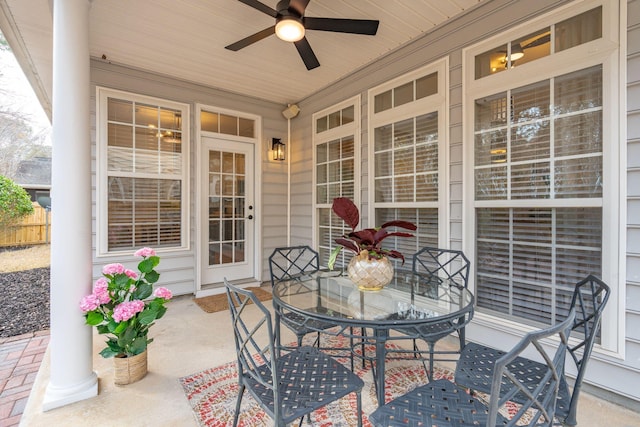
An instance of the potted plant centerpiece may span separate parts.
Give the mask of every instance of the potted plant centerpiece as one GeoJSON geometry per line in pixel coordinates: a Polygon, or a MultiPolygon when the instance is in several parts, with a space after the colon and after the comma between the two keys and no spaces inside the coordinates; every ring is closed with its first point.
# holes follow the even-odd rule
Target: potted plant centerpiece
{"type": "Polygon", "coordinates": [[[160,260],[152,248],[142,248],[135,252],[134,256],[144,258],[138,265],[139,273],[126,268],[119,263],[105,265],[102,271],[104,277],[97,280],[94,285],[92,294],[85,296],[80,303],[80,309],[85,313],[86,323],[97,328],[98,333],[108,335],[107,346],[99,354],[105,358],[114,357],[115,368],[114,381],[117,385],[129,384],[143,378],[147,372],[147,345],[154,340],[148,338],[148,332],[154,321],[162,317],[166,311],[165,303],[173,297],[171,291],[163,287],[159,287],[153,290],[153,284],[159,280],[159,273],[155,270],[160,260]]]}
{"type": "Polygon", "coordinates": [[[411,233],[396,231],[391,233],[388,228],[397,227],[412,231],[417,229],[416,225],[408,221],[396,220],[387,222],[376,228],[368,228],[356,231],[360,219],[358,207],[348,198],[341,197],[333,199],[332,210],[339,217],[351,228],[351,232],[334,240],[339,245],[332,251],[328,264],[329,269],[333,269],[338,255],[343,247],[357,254],[350,261],[347,267],[347,272],[352,281],[362,290],[380,290],[392,280],[394,271],[393,265],[388,258],[401,259],[404,264],[405,258],[398,250],[382,248],[382,241],[389,237],[414,237],[411,233]]]}

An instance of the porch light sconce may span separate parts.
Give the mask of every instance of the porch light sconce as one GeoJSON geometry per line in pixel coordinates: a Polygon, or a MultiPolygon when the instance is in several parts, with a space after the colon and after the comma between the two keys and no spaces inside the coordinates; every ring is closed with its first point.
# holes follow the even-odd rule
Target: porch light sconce
{"type": "Polygon", "coordinates": [[[272,146],[273,160],[282,161],[286,160],[285,159],[285,149],[286,145],[282,143],[280,138],[272,138],[272,146]]]}

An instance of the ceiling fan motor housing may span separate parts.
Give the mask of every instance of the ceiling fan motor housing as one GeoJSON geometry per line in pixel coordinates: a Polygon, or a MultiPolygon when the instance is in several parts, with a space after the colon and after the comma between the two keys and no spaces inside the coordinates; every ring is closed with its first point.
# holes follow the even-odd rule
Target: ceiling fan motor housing
{"type": "MultiPolygon", "coordinates": [[[[276,4],[276,9],[279,15],[297,17],[295,18],[301,19],[304,12],[296,9],[295,7],[292,7],[290,0],[281,0],[276,4]]],[[[277,19],[281,17],[278,16],[277,19]]]]}

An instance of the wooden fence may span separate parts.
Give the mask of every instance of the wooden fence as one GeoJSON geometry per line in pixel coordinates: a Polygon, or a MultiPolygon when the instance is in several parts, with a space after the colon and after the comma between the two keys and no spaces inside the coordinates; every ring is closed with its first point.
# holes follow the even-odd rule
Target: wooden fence
{"type": "Polygon", "coordinates": [[[0,247],[15,246],[22,246],[49,243],[51,236],[51,211],[47,211],[37,203],[33,201],[34,213],[26,217],[19,223],[0,232],[0,247]]]}

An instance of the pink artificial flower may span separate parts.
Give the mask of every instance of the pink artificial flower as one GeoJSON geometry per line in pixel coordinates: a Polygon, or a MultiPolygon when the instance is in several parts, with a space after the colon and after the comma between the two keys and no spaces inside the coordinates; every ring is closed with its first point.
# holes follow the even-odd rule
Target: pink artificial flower
{"type": "Polygon", "coordinates": [[[151,248],[145,247],[138,250],[134,253],[134,256],[139,257],[144,257],[144,258],[156,255],[156,251],[151,248]]]}
{"type": "Polygon", "coordinates": [[[137,273],[135,271],[128,269],[127,268],[124,272],[127,276],[133,279],[137,279],[138,277],[137,273]]]}
{"type": "Polygon", "coordinates": [[[102,277],[98,279],[97,279],[95,283],[94,284],[94,291],[97,289],[108,288],[108,282],[106,278],[102,277]]]}
{"type": "Polygon", "coordinates": [[[155,298],[156,297],[168,300],[172,298],[172,293],[169,289],[162,287],[158,287],[160,288],[155,289],[153,294],[155,298]]]}
{"type": "Polygon", "coordinates": [[[143,310],[145,305],[143,301],[139,300],[135,300],[133,301],[126,301],[120,304],[114,308],[113,317],[114,321],[119,322],[130,320],[134,315],[143,310]]]}
{"type": "Polygon", "coordinates": [[[118,263],[113,263],[115,264],[108,264],[103,267],[102,273],[105,275],[111,275],[120,274],[124,273],[125,269],[125,268],[122,264],[118,263]]]}
{"type": "Polygon", "coordinates": [[[99,307],[100,304],[98,299],[95,295],[91,294],[84,297],[82,299],[80,303],[80,308],[84,313],[95,310],[99,307]]]}
{"type": "Polygon", "coordinates": [[[96,297],[100,304],[104,304],[108,303],[112,300],[108,291],[108,281],[104,278],[100,278],[95,282],[93,291],[93,295],[96,297]]]}

